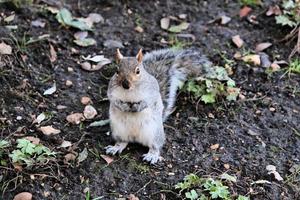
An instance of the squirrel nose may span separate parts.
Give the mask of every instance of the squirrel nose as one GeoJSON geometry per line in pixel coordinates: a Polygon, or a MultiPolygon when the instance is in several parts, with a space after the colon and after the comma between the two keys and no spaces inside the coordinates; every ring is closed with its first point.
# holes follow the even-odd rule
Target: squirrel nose
{"type": "Polygon", "coordinates": [[[130,84],[127,79],[126,79],[122,81],[122,87],[125,89],[129,89],[130,88],[130,84]]]}

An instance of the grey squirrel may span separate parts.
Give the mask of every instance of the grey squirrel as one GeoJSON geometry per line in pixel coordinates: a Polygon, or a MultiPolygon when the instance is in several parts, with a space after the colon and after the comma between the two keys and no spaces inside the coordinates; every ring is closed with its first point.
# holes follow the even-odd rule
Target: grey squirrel
{"type": "Polygon", "coordinates": [[[147,161],[153,164],[160,160],[160,151],[164,144],[165,138],[163,123],[171,113],[175,103],[177,91],[180,85],[185,82],[187,78],[194,77],[200,77],[209,72],[212,64],[207,58],[198,51],[193,49],[182,50],[166,49],[152,51],[144,56],[141,49],[135,57],[124,57],[118,49],[116,55],[116,60],[118,64],[118,69],[111,79],[108,88],[108,98],[110,102],[109,114],[112,136],[116,142],[115,146],[110,145],[106,147],[106,154],[112,154],[121,153],[126,147],[129,142],[136,142],[149,147],[149,152],[143,155],[143,160],[147,161]]]}

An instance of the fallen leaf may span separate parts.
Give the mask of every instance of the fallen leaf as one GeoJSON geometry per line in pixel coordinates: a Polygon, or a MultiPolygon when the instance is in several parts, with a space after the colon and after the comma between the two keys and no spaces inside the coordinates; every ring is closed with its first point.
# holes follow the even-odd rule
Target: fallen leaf
{"type": "Polygon", "coordinates": [[[252,181],[251,185],[256,184],[272,184],[272,183],[266,180],[258,180],[253,182],[252,181]]]}
{"type": "Polygon", "coordinates": [[[270,60],[269,61],[269,57],[266,53],[262,52],[259,52],[260,59],[261,63],[261,66],[264,68],[269,68],[271,65],[272,64],[270,60]]]}
{"type": "Polygon", "coordinates": [[[252,54],[254,55],[247,55],[243,57],[242,58],[243,61],[249,63],[251,63],[258,66],[261,64],[260,56],[256,54],[252,54]]]}
{"type": "Polygon", "coordinates": [[[39,144],[40,143],[40,139],[32,136],[28,136],[24,138],[30,141],[34,144],[39,144]]]}
{"type": "Polygon", "coordinates": [[[91,46],[96,44],[96,40],[95,40],[92,38],[85,38],[81,40],[74,40],[74,44],[75,43],[80,46],[84,47],[91,46]]]}
{"type": "Polygon", "coordinates": [[[139,33],[143,33],[144,31],[144,29],[142,27],[138,26],[136,26],[134,30],[139,33]]]}
{"type": "Polygon", "coordinates": [[[90,104],[92,102],[90,97],[87,97],[85,96],[81,98],[81,103],[84,105],[90,104]]]}
{"type": "Polygon", "coordinates": [[[95,127],[108,125],[110,121],[111,120],[108,119],[104,120],[96,121],[90,124],[89,127],[95,127]]]}
{"type": "Polygon", "coordinates": [[[56,61],[57,59],[57,54],[53,46],[50,44],[50,62],[52,63],[56,61]]]}
{"type": "Polygon", "coordinates": [[[181,19],[186,19],[187,18],[187,14],[180,14],[177,16],[181,19]]]}
{"type": "Polygon", "coordinates": [[[228,164],[224,164],[224,168],[228,170],[230,167],[230,165],[228,164]]]}
{"type": "Polygon", "coordinates": [[[57,107],[55,107],[59,110],[62,110],[67,108],[67,106],[61,105],[57,105],[57,107]]]}
{"type": "Polygon", "coordinates": [[[71,161],[77,160],[76,159],[77,156],[76,155],[72,153],[69,153],[65,155],[64,158],[64,162],[65,164],[71,161]]]}
{"type": "Polygon", "coordinates": [[[88,119],[92,119],[97,115],[97,111],[96,110],[93,106],[89,105],[87,105],[86,107],[85,105],[84,111],[83,113],[85,118],[88,119]]]}
{"type": "Polygon", "coordinates": [[[231,18],[225,15],[222,15],[221,18],[221,24],[224,25],[230,22],[231,20],[231,18]]]}
{"type": "Polygon", "coordinates": [[[95,71],[100,70],[103,66],[111,63],[112,62],[108,59],[106,58],[102,58],[104,59],[96,65],[92,65],[88,62],[81,63],[81,68],[88,71],[95,71]]]}
{"type": "Polygon", "coordinates": [[[282,12],[279,6],[277,5],[273,6],[270,6],[267,12],[266,13],[267,16],[276,15],[281,15],[282,13],[282,12]]]}
{"type": "Polygon", "coordinates": [[[103,44],[105,47],[110,48],[124,48],[123,44],[122,43],[122,42],[115,40],[106,40],[103,44]]]}
{"type": "Polygon", "coordinates": [[[13,14],[9,16],[4,18],[4,22],[7,22],[8,23],[14,20],[15,16],[15,14],[13,14]]]}
{"type": "Polygon", "coordinates": [[[109,164],[113,162],[115,160],[113,158],[106,155],[100,155],[102,159],[103,158],[106,162],[108,164],[109,164]]]}
{"type": "Polygon", "coordinates": [[[249,14],[252,10],[250,7],[246,6],[245,6],[240,10],[239,14],[240,18],[246,17],[248,14],[249,16],[249,14]]]}
{"type": "Polygon", "coordinates": [[[91,57],[90,55],[86,57],[83,56],[84,61],[85,60],[92,61],[97,63],[103,60],[104,59],[105,59],[103,55],[98,55],[91,57]]]}
{"type": "Polygon", "coordinates": [[[280,70],[280,66],[275,62],[273,62],[270,67],[271,67],[272,72],[275,72],[280,70]]]}
{"type": "Polygon", "coordinates": [[[57,14],[56,13],[56,18],[58,22],[65,26],[67,25],[82,30],[82,31],[87,30],[92,30],[91,28],[85,21],[73,18],[71,12],[65,8],[61,8],[57,14]]]}
{"type": "Polygon", "coordinates": [[[169,32],[178,33],[179,33],[184,30],[188,29],[188,28],[190,24],[186,22],[182,22],[181,24],[175,26],[171,26],[168,30],[169,32]]]}
{"type": "Polygon", "coordinates": [[[250,135],[253,136],[259,136],[260,134],[250,129],[246,132],[250,135]]]}
{"type": "Polygon", "coordinates": [[[56,83],[54,83],[53,86],[44,91],[43,95],[50,95],[56,92],[57,88],[56,87],[56,83]]]}
{"type": "Polygon", "coordinates": [[[87,18],[92,22],[95,23],[97,23],[102,22],[100,23],[104,22],[104,19],[100,14],[96,13],[90,13],[87,18]]]}
{"type": "Polygon", "coordinates": [[[170,22],[170,18],[168,17],[164,17],[166,18],[162,18],[160,21],[160,25],[162,29],[167,30],[169,28],[170,22]]]}
{"type": "Polygon", "coordinates": [[[268,172],[268,174],[273,174],[276,180],[281,181],[283,181],[283,179],[280,174],[276,171],[276,167],[273,165],[268,165],[267,164],[266,169],[268,172]]]}
{"type": "Polygon", "coordinates": [[[218,144],[211,145],[210,148],[211,150],[215,150],[219,148],[220,145],[217,143],[218,144]]]}
{"type": "Polygon", "coordinates": [[[59,147],[64,148],[72,146],[72,143],[69,141],[64,140],[59,147]]]}
{"type": "Polygon", "coordinates": [[[84,39],[88,36],[88,32],[86,31],[78,31],[80,32],[76,32],[74,35],[74,38],[77,40],[83,40],[84,39]]]}
{"type": "Polygon", "coordinates": [[[233,57],[238,60],[240,60],[242,58],[242,54],[240,52],[236,52],[233,57]]]}
{"type": "Polygon", "coordinates": [[[128,200],[138,200],[140,199],[133,194],[131,194],[128,196],[128,200]]]}
{"type": "Polygon", "coordinates": [[[243,46],[244,42],[241,38],[240,35],[236,35],[232,37],[232,40],[235,45],[239,48],[241,48],[243,46]]]}
{"type": "Polygon", "coordinates": [[[70,123],[74,124],[78,124],[83,121],[85,120],[85,119],[82,113],[75,113],[68,115],[66,118],[66,120],[70,123]]]}
{"type": "Polygon", "coordinates": [[[237,182],[237,178],[234,176],[230,175],[226,173],[223,173],[220,178],[228,181],[236,183],[237,182]]]}
{"type": "Polygon", "coordinates": [[[31,22],[31,26],[35,27],[39,27],[44,28],[46,23],[41,21],[42,20],[39,19],[35,20],[31,22]]]}
{"type": "Polygon", "coordinates": [[[20,193],[13,197],[15,198],[12,200],[32,200],[33,195],[31,193],[27,192],[22,192],[20,193]]]}
{"type": "Polygon", "coordinates": [[[41,126],[39,129],[43,134],[48,136],[51,135],[55,135],[60,133],[61,131],[52,127],[53,126],[41,126]]]}
{"type": "Polygon", "coordinates": [[[36,119],[31,123],[35,124],[35,123],[39,124],[44,120],[46,119],[46,116],[44,112],[40,114],[39,114],[36,119]]]}
{"type": "Polygon", "coordinates": [[[66,81],[65,85],[69,87],[73,85],[73,82],[69,80],[66,80],[66,81]]]}
{"type": "Polygon", "coordinates": [[[7,43],[1,42],[0,45],[0,56],[1,54],[4,55],[11,55],[12,53],[12,47],[11,46],[6,44],[7,43]]]}
{"type": "Polygon", "coordinates": [[[85,158],[86,160],[88,156],[88,152],[86,146],[83,151],[79,153],[77,160],[78,162],[79,163],[85,160],[85,158]]]}
{"type": "Polygon", "coordinates": [[[256,44],[255,52],[260,52],[270,47],[271,45],[272,47],[272,43],[266,42],[265,43],[261,43],[257,45],[256,44]]]}

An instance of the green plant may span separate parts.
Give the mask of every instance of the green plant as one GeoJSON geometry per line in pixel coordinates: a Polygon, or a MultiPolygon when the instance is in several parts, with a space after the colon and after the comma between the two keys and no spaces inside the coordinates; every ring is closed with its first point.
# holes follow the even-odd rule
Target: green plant
{"type": "Polygon", "coordinates": [[[11,3],[17,8],[23,7],[25,6],[29,6],[33,4],[33,0],[0,0],[0,3],[11,3]]]}
{"type": "Polygon", "coordinates": [[[169,36],[168,43],[171,45],[170,48],[175,49],[183,49],[185,47],[190,45],[192,43],[186,42],[188,41],[183,41],[179,40],[177,36],[174,34],[170,34],[169,36]]]}
{"type": "Polygon", "coordinates": [[[288,69],[287,69],[289,73],[296,73],[300,74],[300,59],[293,59],[295,60],[291,61],[288,67],[288,69]]]}
{"type": "MultiPolygon", "coordinates": [[[[192,200],[201,200],[218,199],[222,199],[227,200],[232,199],[228,187],[224,185],[223,184],[220,180],[216,180],[212,178],[202,178],[193,173],[188,175],[184,178],[183,182],[180,182],[175,185],[175,189],[180,189],[180,195],[184,190],[185,192],[185,198],[192,200]]],[[[241,195],[239,195],[237,199],[238,200],[249,200],[249,198],[241,195]]]]}
{"type": "Polygon", "coordinates": [[[262,1],[260,0],[240,0],[240,4],[242,4],[244,6],[252,6],[261,5],[262,3],[262,1]]]}
{"type": "Polygon", "coordinates": [[[213,71],[204,78],[200,79],[201,80],[192,79],[188,81],[184,88],[184,90],[189,92],[193,94],[196,98],[200,98],[205,104],[210,103],[215,103],[218,97],[222,97],[225,96],[228,101],[236,101],[238,95],[240,91],[240,89],[235,87],[235,83],[228,75],[226,69],[222,67],[217,66],[213,68],[213,71]],[[223,82],[226,81],[225,83],[223,82]]]}
{"type": "Polygon", "coordinates": [[[295,0],[284,0],[282,3],[283,13],[275,17],[277,25],[278,24],[279,24],[283,26],[297,27],[300,23],[300,14],[299,16],[300,10],[300,3],[295,0]]]}
{"type": "Polygon", "coordinates": [[[8,141],[4,140],[0,140],[0,165],[4,166],[8,164],[7,163],[5,159],[3,159],[5,151],[4,152],[5,148],[6,148],[10,145],[8,141]]]}
{"type": "Polygon", "coordinates": [[[18,139],[17,142],[17,149],[12,152],[9,156],[12,160],[13,163],[26,164],[27,166],[31,166],[35,164],[42,164],[44,163],[49,159],[54,157],[56,153],[51,151],[50,149],[40,144],[34,144],[30,141],[26,139],[18,139]]]}

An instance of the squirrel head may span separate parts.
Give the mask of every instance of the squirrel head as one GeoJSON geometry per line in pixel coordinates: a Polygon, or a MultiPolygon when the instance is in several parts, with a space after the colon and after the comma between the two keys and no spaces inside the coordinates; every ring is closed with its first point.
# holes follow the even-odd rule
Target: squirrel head
{"type": "Polygon", "coordinates": [[[120,87],[127,90],[127,89],[131,89],[133,87],[140,81],[142,76],[144,72],[144,70],[142,62],[143,56],[142,50],[141,48],[136,56],[137,57],[124,57],[120,52],[118,48],[116,54],[116,59],[118,66],[117,72],[116,73],[117,81],[120,87]]]}

